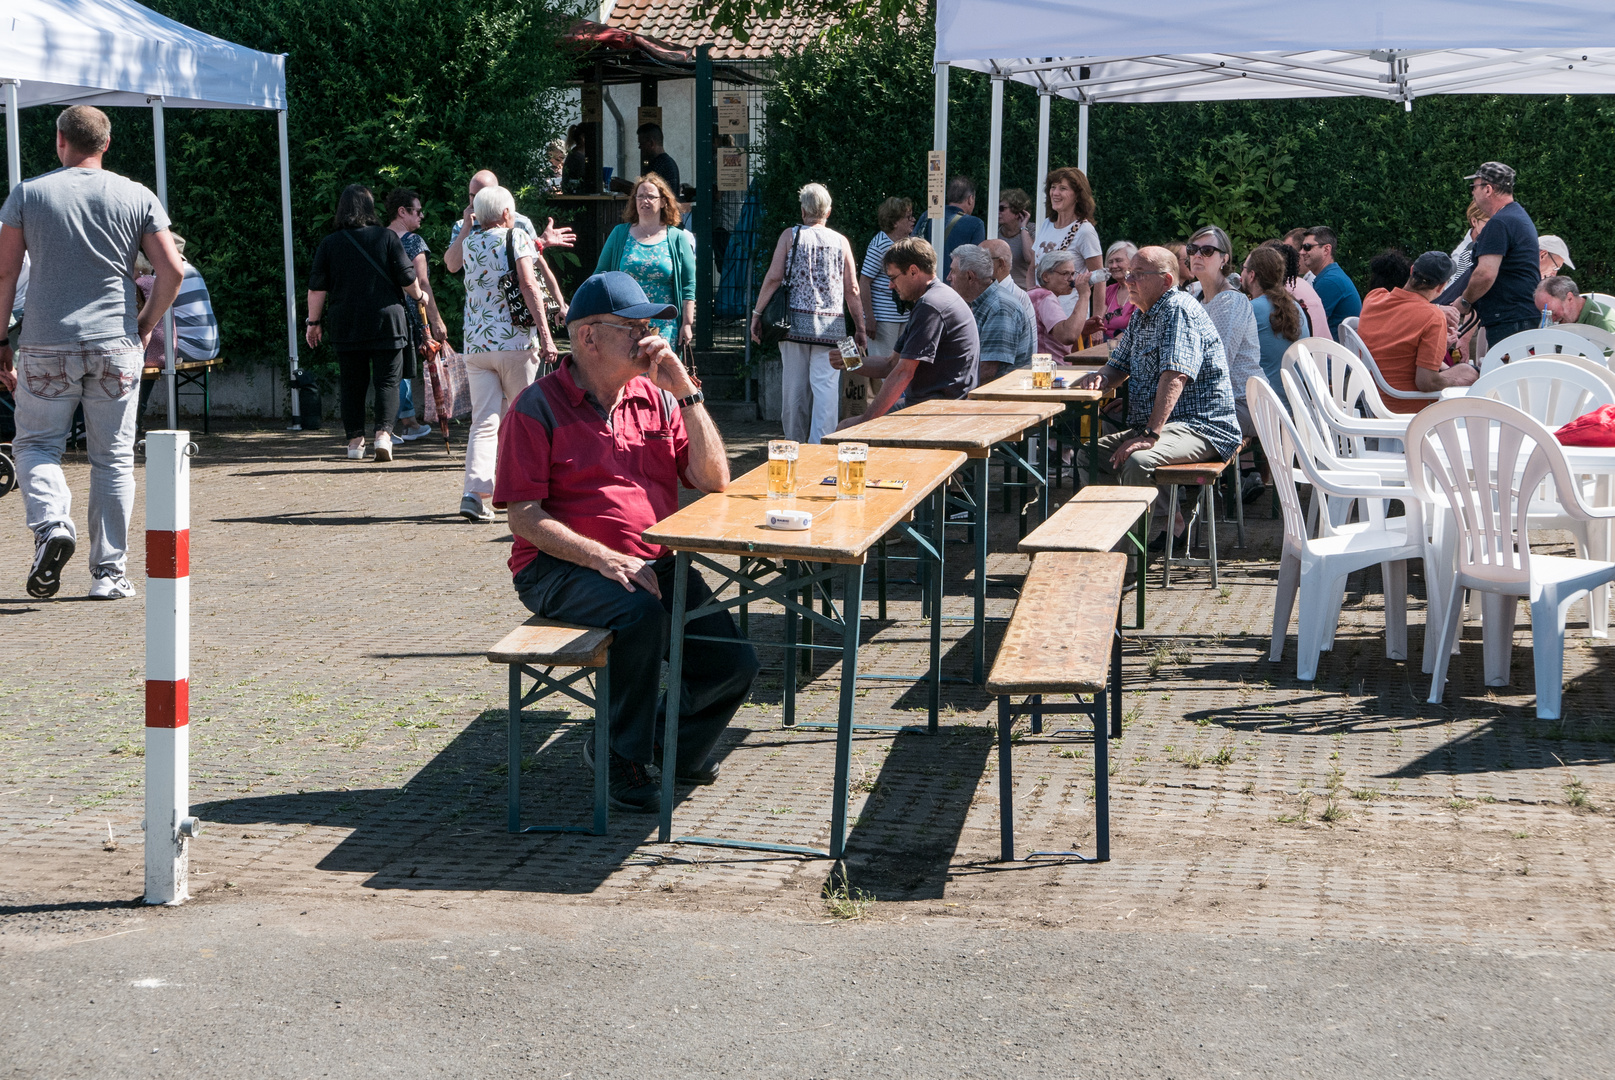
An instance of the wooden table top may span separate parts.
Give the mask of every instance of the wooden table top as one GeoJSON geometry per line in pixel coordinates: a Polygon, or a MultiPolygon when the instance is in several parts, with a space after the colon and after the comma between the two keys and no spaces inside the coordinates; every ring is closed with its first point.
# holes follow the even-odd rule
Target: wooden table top
{"type": "Polygon", "coordinates": [[[1015,370],[969,392],[970,401],[977,402],[1056,403],[1099,401],[1108,396],[1105,392],[1071,387],[1042,390],[1022,386],[1023,379],[1030,376],[1028,371],[1015,370]]]}
{"type": "Polygon", "coordinates": [[[1056,552],[1035,555],[1010,623],[1001,642],[986,687],[988,694],[1094,693],[1107,686],[1111,648],[1127,560],[1121,553],[1056,552]]]}
{"type": "Polygon", "coordinates": [[[905,489],[867,489],[864,500],[839,500],[834,487],[819,483],[836,472],[836,447],[829,445],[802,444],[797,463],[797,494],[780,500],[767,497],[767,463],[735,479],[724,492],[707,495],[671,515],[643,533],[644,540],[680,550],[713,554],[755,555],[828,563],[864,563],[868,550],[966,462],[966,455],[960,451],[871,446],[866,467],[868,479],[910,481],[905,489]],[[806,531],[774,530],[765,525],[765,512],[771,508],[803,509],[814,513],[813,525],[806,531]]]}
{"type": "Polygon", "coordinates": [[[973,397],[969,400],[938,400],[923,402],[823,437],[826,442],[865,442],[873,446],[960,450],[975,458],[987,457],[995,444],[1016,439],[1023,432],[1063,413],[1063,403],[1053,398],[1028,401],[978,400],[973,397]]]}
{"type": "Polygon", "coordinates": [[[1110,355],[1113,341],[1108,340],[1082,350],[1067,354],[1066,359],[1068,363],[1092,359],[1102,363],[1110,355]]]}

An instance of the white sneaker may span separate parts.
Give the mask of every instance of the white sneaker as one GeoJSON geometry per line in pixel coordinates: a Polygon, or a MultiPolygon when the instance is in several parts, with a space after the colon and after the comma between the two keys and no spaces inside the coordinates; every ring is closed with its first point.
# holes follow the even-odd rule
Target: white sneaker
{"type": "Polygon", "coordinates": [[[389,462],[393,460],[392,441],[391,437],[385,432],[378,432],[375,443],[375,462],[389,462]]]}
{"type": "Polygon", "coordinates": [[[365,450],[364,442],[361,440],[356,444],[350,444],[347,449],[347,457],[351,460],[359,460],[363,458],[365,450]]]}
{"type": "Polygon", "coordinates": [[[61,568],[74,553],[76,546],[71,528],[58,522],[36,538],[36,552],[27,581],[27,592],[33,598],[44,599],[52,597],[59,589],[61,568]]]}
{"type": "Polygon", "coordinates": [[[112,600],[135,597],[137,592],[124,574],[107,570],[100,570],[95,572],[88,595],[89,599],[112,600]]]}

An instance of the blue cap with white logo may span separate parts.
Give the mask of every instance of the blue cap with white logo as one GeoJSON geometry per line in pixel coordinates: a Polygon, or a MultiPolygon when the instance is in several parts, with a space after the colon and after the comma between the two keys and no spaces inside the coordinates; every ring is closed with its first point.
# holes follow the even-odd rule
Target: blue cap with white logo
{"type": "Polygon", "coordinates": [[[629,319],[671,319],[676,317],[677,309],[674,305],[653,303],[648,300],[640,284],[628,274],[618,270],[592,275],[576,289],[568,310],[568,325],[586,317],[609,314],[629,319]]]}

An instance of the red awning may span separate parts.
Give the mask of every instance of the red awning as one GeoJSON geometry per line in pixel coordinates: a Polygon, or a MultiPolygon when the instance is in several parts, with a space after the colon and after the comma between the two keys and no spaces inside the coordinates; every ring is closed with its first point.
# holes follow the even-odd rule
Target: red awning
{"type": "Polygon", "coordinates": [[[564,47],[583,53],[599,48],[619,53],[642,56],[660,64],[686,65],[694,62],[694,50],[676,47],[654,38],[587,20],[578,20],[561,40],[564,47]]]}

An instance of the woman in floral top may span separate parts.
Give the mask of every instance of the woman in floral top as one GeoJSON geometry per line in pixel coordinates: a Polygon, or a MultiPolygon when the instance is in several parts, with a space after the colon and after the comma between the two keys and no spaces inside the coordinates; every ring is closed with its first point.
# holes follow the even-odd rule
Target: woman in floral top
{"type": "Polygon", "coordinates": [[[679,320],[651,320],[651,327],[678,350],[693,339],[695,306],[695,257],[691,234],[680,228],[681,212],[670,188],[661,176],[653,171],[635,179],[633,200],[624,210],[624,221],[615,227],[603,247],[595,272],[623,271],[635,278],[652,303],[675,305],[681,311],[679,320]]]}
{"type": "Polygon", "coordinates": [[[480,228],[463,240],[465,302],[463,340],[472,404],[472,420],[465,453],[465,485],[459,513],[471,521],[492,522],[491,510],[499,424],[504,410],[534,379],[541,365],[555,362],[558,353],[549,332],[533,269],[536,248],[531,235],[515,226],[515,206],[510,191],[494,184],[477,191],[472,207],[480,228]],[[499,279],[513,271],[535,325],[515,325],[499,279]],[[507,241],[516,263],[512,267],[507,260],[507,241]]]}

